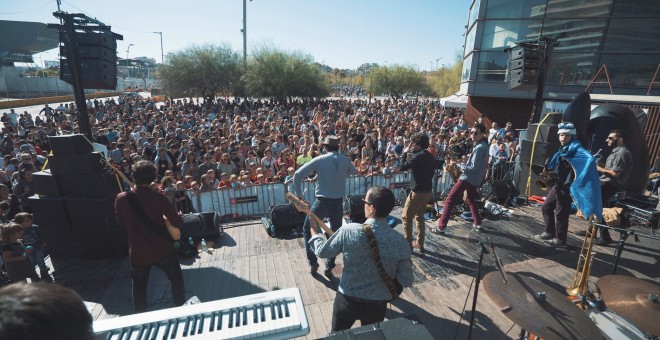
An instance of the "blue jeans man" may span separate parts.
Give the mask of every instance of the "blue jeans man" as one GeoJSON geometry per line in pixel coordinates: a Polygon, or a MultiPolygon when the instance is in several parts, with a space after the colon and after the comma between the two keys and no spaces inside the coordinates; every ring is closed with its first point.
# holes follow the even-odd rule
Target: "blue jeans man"
{"type": "MultiPolygon", "coordinates": [[[[320,219],[329,218],[331,231],[337,231],[341,226],[343,222],[343,199],[330,199],[322,197],[317,197],[310,210],[320,219]]],[[[303,233],[307,258],[311,268],[311,273],[315,274],[319,267],[316,255],[311,251],[308,243],[311,237],[310,230],[310,217],[308,216],[305,220],[303,227],[303,233]]],[[[335,258],[326,259],[325,268],[325,274],[330,275],[332,274],[331,270],[335,267],[335,258]]]]}

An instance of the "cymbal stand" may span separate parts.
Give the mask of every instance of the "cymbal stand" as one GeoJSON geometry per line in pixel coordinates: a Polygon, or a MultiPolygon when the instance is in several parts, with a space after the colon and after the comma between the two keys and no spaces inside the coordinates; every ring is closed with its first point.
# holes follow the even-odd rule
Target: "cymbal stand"
{"type": "Polygon", "coordinates": [[[470,340],[472,335],[472,332],[474,324],[474,319],[476,311],[476,307],[479,289],[481,278],[481,271],[484,254],[490,253],[490,250],[486,246],[486,244],[480,239],[479,244],[481,249],[478,262],[476,273],[476,279],[475,290],[473,295],[472,308],[469,325],[469,330],[467,339],[470,340]]]}
{"type": "Polygon", "coordinates": [[[616,247],[614,251],[614,257],[612,272],[613,276],[616,272],[620,258],[624,249],[625,243],[628,237],[632,235],[634,238],[635,242],[639,242],[639,236],[640,236],[657,240],[660,240],[660,237],[650,235],[643,233],[639,233],[634,230],[627,229],[615,227],[604,224],[594,224],[595,226],[609,229],[615,231],[619,232],[620,236],[619,240],[616,247]]]}

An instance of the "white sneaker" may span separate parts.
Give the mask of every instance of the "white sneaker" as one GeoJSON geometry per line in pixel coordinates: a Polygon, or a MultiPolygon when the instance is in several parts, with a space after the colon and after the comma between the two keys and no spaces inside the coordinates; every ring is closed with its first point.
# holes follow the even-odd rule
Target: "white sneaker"
{"type": "Polygon", "coordinates": [[[477,230],[477,231],[481,231],[483,228],[483,226],[481,225],[477,225],[473,224],[473,228],[477,230]]]}
{"type": "Polygon", "coordinates": [[[554,236],[544,231],[542,234],[535,235],[536,240],[537,239],[544,240],[550,240],[554,238],[554,236]]]}

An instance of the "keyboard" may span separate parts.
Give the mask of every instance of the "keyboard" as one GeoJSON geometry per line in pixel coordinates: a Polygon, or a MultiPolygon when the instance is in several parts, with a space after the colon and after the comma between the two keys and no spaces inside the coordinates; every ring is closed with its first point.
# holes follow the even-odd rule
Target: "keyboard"
{"type": "Polygon", "coordinates": [[[96,321],[93,323],[94,339],[132,340],[165,339],[285,339],[307,335],[310,331],[299,288],[285,289],[183,306],[96,321]]]}

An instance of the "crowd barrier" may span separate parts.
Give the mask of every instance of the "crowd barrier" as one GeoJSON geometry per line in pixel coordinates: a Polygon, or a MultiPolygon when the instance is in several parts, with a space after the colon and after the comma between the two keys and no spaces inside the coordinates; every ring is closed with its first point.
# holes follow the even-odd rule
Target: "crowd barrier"
{"type": "MultiPolygon", "coordinates": [[[[292,184],[273,183],[246,187],[239,189],[218,189],[207,192],[195,192],[188,190],[186,194],[196,212],[208,212],[213,211],[217,212],[222,216],[239,217],[252,217],[256,218],[269,215],[271,207],[287,203],[285,196],[287,192],[293,191],[292,184]]],[[[394,193],[396,197],[405,197],[407,188],[409,187],[412,175],[408,173],[400,173],[389,176],[380,175],[358,176],[349,176],[345,182],[346,196],[365,195],[368,189],[373,186],[384,186],[390,188],[394,193]]],[[[304,200],[309,202],[310,206],[315,202],[316,181],[302,181],[301,186],[304,200]]],[[[443,192],[453,184],[447,174],[443,172],[434,182],[435,186],[435,192],[443,192]]]]}

